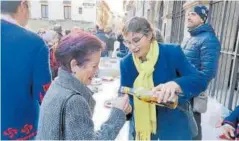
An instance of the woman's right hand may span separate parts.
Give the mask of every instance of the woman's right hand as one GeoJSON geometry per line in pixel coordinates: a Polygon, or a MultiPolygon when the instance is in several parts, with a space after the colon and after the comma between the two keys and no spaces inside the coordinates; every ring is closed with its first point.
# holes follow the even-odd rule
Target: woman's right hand
{"type": "Polygon", "coordinates": [[[126,113],[124,114],[128,114],[131,113],[132,109],[131,105],[129,103],[129,98],[127,94],[123,95],[125,96],[119,97],[111,101],[112,108],[113,107],[114,107],[124,111],[126,113]]]}
{"type": "Polygon", "coordinates": [[[171,101],[177,97],[176,93],[178,92],[182,92],[181,88],[180,87],[176,82],[172,81],[168,82],[164,84],[160,84],[154,88],[152,90],[154,94],[154,97],[156,97],[158,102],[159,103],[163,102],[164,103],[168,103],[166,102],[171,101]]]}

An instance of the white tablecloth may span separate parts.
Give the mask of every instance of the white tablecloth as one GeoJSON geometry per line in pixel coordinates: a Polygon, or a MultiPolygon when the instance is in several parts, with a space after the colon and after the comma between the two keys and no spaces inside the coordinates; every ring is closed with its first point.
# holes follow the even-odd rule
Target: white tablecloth
{"type": "Polygon", "coordinates": [[[101,60],[99,70],[98,76],[100,77],[107,76],[116,77],[120,75],[119,66],[119,61],[118,59],[106,58],[101,58],[101,60]]]}
{"type": "MultiPolygon", "coordinates": [[[[110,67],[102,67],[101,65],[100,70],[99,77],[107,76],[111,76],[114,77],[114,81],[108,82],[106,82],[102,81],[102,85],[98,86],[97,87],[101,90],[93,95],[93,96],[96,101],[95,111],[94,112],[93,119],[95,126],[95,130],[101,129],[100,128],[100,127],[108,118],[110,113],[110,109],[105,107],[104,104],[105,101],[111,99],[116,98],[118,94],[117,93],[118,89],[120,85],[120,81],[118,77],[116,76],[119,76],[119,71],[118,62],[116,63],[112,63],[114,64],[110,67]]],[[[128,122],[126,122],[126,123],[122,129],[121,130],[116,140],[128,140],[128,122]]],[[[102,60],[108,62],[104,64],[110,63],[109,62],[109,60],[102,60]]]]}

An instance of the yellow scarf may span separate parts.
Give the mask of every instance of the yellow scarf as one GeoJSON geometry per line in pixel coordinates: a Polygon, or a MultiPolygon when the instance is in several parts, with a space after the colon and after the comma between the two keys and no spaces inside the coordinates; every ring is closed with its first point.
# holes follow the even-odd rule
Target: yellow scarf
{"type": "MultiPolygon", "coordinates": [[[[155,134],[156,132],[157,125],[156,116],[156,109],[155,104],[151,104],[144,102],[140,100],[136,97],[134,97],[134,104],[135,124],[136,136],[136,140],[150,140],[151,138],[151,133],[155,134]]],[[[159,49],[157,41],[153,41],[150,46],[149,52],[148,53],[146,57],[147,61],[141,63],[140,59],[136,57],[133,54],[133,60],[137,70],[139,74],[137,78],[135,79],[133,88],[141,88],[152,89],[154,86],[153,77],[154,67],[158,59],[159,53],[159,49]]]]}

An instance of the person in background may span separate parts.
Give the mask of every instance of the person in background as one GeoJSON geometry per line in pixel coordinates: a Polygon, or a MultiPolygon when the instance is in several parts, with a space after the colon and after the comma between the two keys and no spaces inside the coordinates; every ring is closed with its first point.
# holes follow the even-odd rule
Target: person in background
{"type": "Polygon", "coordinates": [[[65,30],[65,35],[67,35],[71,33],[71,30],[65,30]]]}
{"type": "Polygon", "coordinates": [[[109,50],[108,43],[108,39],[110,38],[107,37],[105,31],[104,33],[104,28],[103,27],[99,27],[99,28],[96,33],[96,36],[103,42],[105,46],[103,52],[102,50],[101,54],[102,52],[101,57],[108,57],[109,53],[108,55],[108,48],[109,50]]]}
{"type": "Polygon", "coordinates": [[[49,49],[43,40],[37,34],[27,30],[23,27],[27,24],[29,17],[29,3],[25,0],[20,0],[18,1],[1,1],[1,64],[1,103],[1,140],[33,140],[37,133],[39,111],[40,105],[51,81],[51,77],[49,59],[49,49]]]}
{"type": "MultiPolygon", "coordinates": [[[[182,47],[187,58],[189,62],[197,68],[200,72],[205,74],[208,79],[208,84],[216,75],[220,53],[221,46],[219,41],[215,34],[214,30],[211,25],[206,23],[209,11],[206,6],[198,5],[189,10],[187,17],[187,23],[188,31],[190,34],[190,38],[185,40],[182,44],[182,47]]],[[[194,116],[196,120],[198,126],[199,134],[194,138],[193,139],[197,140],[201,140],[202,138],[201,117],[201,111],[194,111],[194,116]]],[[[197,105],[206,106],[208,105],[206,104],[197,104],[196,97],[192,102],[193,107],[197,105]]],[[[206,101],[206,96],[205,92],[204,92],[199,95],[200,96],[206,101]]],[[[203,109],[201,108],[196,108],[199,109],[203,109]]]]}
{"type": "Polygon", "coordinates": [[[95,25],[95,33],[97,33],[99,29],[99,26],[97,25],[95,25]]]}
{"type": "Polygon", "coordinates": [[[126,116],[132,109],[129,103],[128,96],[126,95],[117,98],[111,101],[112,108],[108,120],[104,122],[99,130],[95,132],[94,123],[92,119],[95,106],[95,102],[92,91],[86,86],[91,84],[93,78],[98,69],[101,54],[101,50],[103,50],[102,42],[95,36],[86,32],[79,31],[71,33],[63,38],[56,49],[55,56],[60,65],[57,78],[52,83],[41,106],[37,139],[40,140],[114,140],[123,126],[126,120],[126,116]],[[66,109],[64,113],[62,109],[66,109]]]}
{"type": "Polygon", "coordinates": [[[94,35],[96,34],[96,30],[97,29],[93,28],[88,29],[91,30],[89,32],[94,35]]]}
{"type": "Polygon", "coordinates": [[[72,32],[84,31],[85,30],[77,26],[75,26],[71,29],[71,33],[72,32]]]}
{"type": "Polygon", "coordinates": [[[59,66],[59,65],[56,60],[55,57],[54,53],[55,53],[56,48],[59,42],[58,35],[55,31],[51,30],[48,31],[44,34],[42,36],[43,39],[47,44],[49,48],[50,52],[50,64],[52,76],[52,79],[54,79],[57,75],[58,70],[59,66]]]}
{"type": "Polygon", "coordinates": [[[58,33],[52,30],[48,30],[50,31],[46,31],[42,36],[42,39],[45,41],[49,48],[50,48],[59,41],[58,38],[58,33]]]}
{"type": "Polygon", "coordinates": [[[125,23],[122,33],[124,38],[124,43],[132,53],[129,54],[122,59],[120,63],[121,82],[121,86],[124,86],[132,88],[144,88],[148,90],[152,90],[153,96],[157,99],[158,103],[164,102],[165,103],[175,98],[178,98],[178,104],[175,110],[166,107],[156,106],[155,104],[143,102],[136,97],[130,96],[130,103],[133,108],[132,113],[132,118],[130,118],[129,139],[132,140],[191,140],[194,134],[197,134],[196,127],[189,104],[189,101],[207,88],[207,82],[205,76],[194,68],[187,60],[180,46],[172,44],[164,44],[156,42],[154,31],[149,22],[145,18],[139,17],[134,17],[125,23]],[[184,94],[178,97],[177,93],[182,93],[184,94]],[[181,75],[178,77],[177,72],[181,75]]]}
{"type": "Polygon", "coordinates": [[[129,53],[129,49],[125,46],[123,36],[122,34],[119,34],[117,38],[117,40],[119,43],[119,50],[117,54],[117,57],[122,58],[128,54],[129,53]]]}
{"type": "Polygon", "coordinates": [[[163,43],[164,42],[164,38],[160,30],[161,29],[156,28],[155,30],[156,34],[155,33],[156,37],[156,41],[159,43],[163,43]]]}
{"type": "Polygon", "coordinates": [[[58,24],[55,24],[53,27],[53,31],[55,31],[58,35],[58,40],[60,41],[63,36],[62,30],[62,26],[58,24]]]}
{"type": "Polygon", "coordinates": [[[116,40],[115,33],[113,33],[112,28],[109,27],[105,29],[105,33],[107,38],[108,38],[107,44],[108,46],[108,50],[109,56],[113,56],[112,55],[114,48],[114,43],[116,40]]]}
{"type": "Polygon", "coordinates": [[[41,28],[37,33],[40,37],[46,32],[44,28],[41,28]]]}

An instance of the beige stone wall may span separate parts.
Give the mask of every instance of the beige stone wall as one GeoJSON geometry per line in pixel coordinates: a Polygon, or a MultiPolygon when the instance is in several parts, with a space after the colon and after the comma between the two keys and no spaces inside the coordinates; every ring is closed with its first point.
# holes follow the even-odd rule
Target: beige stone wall
{"type": "Polygon", "coordinates": [[[104,28],[108,26],[110,15],[110,9],[106,2],[104,0],[100,0],[98,1],[97,2],[97,11],[96,9],[97,14],[96,18],[96,22],[99,26],[100,28],[104,28]]]}
{"type": "MultiPolygon", "coordinates": [[[[163,22],[162,27],[162,31],[161,31],[164,36],[166,42],[170,42],[171,33],[172,25],[172,19],[173,7],[174,1],[160,0],[157,1],[153,0],[145,0],[139,1],[135,1],[134,6],[136,8],[136,12],[135,15],[138,16],[143,16],[148,19],[153,26],[153,27],[157,27],[158,23],[160,8],[161,3],[163,2],[164,4],[163,22]]],[[[187,10],[196,5],[201,4],[208,6],[209,4],[209,0],[205,0],[203,1],[199,0],[195,0],[193,1],[189,0],[185,3],[184,7],[187,13],[187,10]]],[[[128,15],[127,14],[127,19],[128,19],[133,16],[132,14],[132,10],[133,8],[129,9],[131,10],[126,11],[128,15]]],[[[184,31],[184,35],[186,35],[187,37],[188,34],[186,26],[186,19],[185,17],[185,22],[184,27],[185,25],[184,31]]],[[[126,5],[130,3],[127,0],[126,5]]]]}
{"type": "Polygon", "coordinates": [[[136,10],[137,12],[136,5],[138,1],[130,0],[127,1],[126,0],[124,5],[125,15],[123,19],[124,22],[128,20],[134,16],[136,15],[136,10]]]}
{"type": "Polygon", "coordinates": [[[170,42],[171,35],[172,23],[172,17],[171,17],[173,10],[173,3],[174,5],[173,1],[164,1],[165,5],[164,10],[165,8],[165,14],[163,20],[163,30],[161,31],[166,31],[164,35],[165,41],[166,42],[170,42]]]}
{"type": "MultiPolygon", "coordinates": [[[[144,1],[135,1],[134,5],[136,8],[136,16],[143,16],[146,18],[147,18],[154,28],[156,28],[158,24],[159,15],[160,7],[160,6],[163,1],[159,1],[148,0],[144,1]]],[[[164,1],[164,8],[162,32],[162,34],[164,30],[166,31],[164,36],[165,36],[166,41],[170,41],[171,27],[171,23],[172,21],[170,16],[167,16],[172,14],[173,6],[173,1],[164,1]],[[167,26],[164,26],[165,25],[167,26]]],[[[132,17],[132,15],[128,15],[128,19],[130,17],[132,17]]],[[[131,8],[130,10],[132,10],[131,8]]]]}

